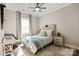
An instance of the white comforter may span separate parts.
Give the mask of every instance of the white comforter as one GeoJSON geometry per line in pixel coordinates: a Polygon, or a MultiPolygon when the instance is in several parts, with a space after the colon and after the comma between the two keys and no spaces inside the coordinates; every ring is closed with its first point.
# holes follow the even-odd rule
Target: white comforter
{"type": "Polygon", "coordinates": [[[30,48],[30,49],[33,53],[34,55],[38,49],[41,48],[50,43],[53,41],[53,37],[50,37],[38,35],[33,35],[35,36],[29,36],[22,39],[22,43],[23,41],[24,43],[26,46],[26,47],[30,48]]]}

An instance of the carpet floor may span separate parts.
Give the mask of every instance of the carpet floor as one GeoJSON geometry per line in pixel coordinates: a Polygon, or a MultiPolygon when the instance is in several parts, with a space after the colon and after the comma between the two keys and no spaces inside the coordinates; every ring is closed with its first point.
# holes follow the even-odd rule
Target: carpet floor
{"type": "MultiPolygon", "coordinates": [[[[73,56],[73,53],[74,49],[63,47],[52,45],[48,45],[50,46],[47,46],[43,48],[39,49],[35,55],[36,56],[73,56]]],[[[33,54],[26,48],[24,47],[21,49],[23,52],[22,56],[33,56],[33,54]]],[[[21,53],[22,53],[22,52],[21,51],[21,53]]],[[[20,53],[20,55],[21,55],[21,54],[20,53]]]]}

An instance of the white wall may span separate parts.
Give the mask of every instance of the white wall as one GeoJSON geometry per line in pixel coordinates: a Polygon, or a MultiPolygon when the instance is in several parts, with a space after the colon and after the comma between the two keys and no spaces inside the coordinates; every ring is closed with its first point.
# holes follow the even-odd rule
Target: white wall
{"type": "Polygon", "coordinates": [[[15,35],[16,37],[16,12],[14,11],[9,10],[5,9],[4,15],[5,15],[4,28],[5,33],[10,33],[15,35]]]}
{"type": "Polygon", "coordinates": [[[64,35],[65,39],[65,44],[74,45],[75,46],[79,46],[79,4],[72,4],[68,6],[55,11],[56,12],[53,12],[49,14],[45,15],[41,17],[40,17],[39,21],[40,19],[40,27],[46,24],[56,24],[57,28],[57,31],[62,33],[64,35]]]}
{"type": "Polygon", "coordinates": [[[37,17],[32,16],[32,28],[33,34],[38,34],[39,28],[39,21],[37,17]]]}
{"type": "Polygon", "coordinates": [[[1,7],[0,9],[0,30],[1,28],[1,7]]]}
{"type": "MultiPolygon", "coordinates": [[[[7,10],[6,8],[5,13],[5,15],[4,28],[5,33],[11,33],[15,35],[16,37],[16,11],[7,10]]],[[[33,34],[37,34],[38,30],[38,22],[37,17],[33,16],[32,17],[32,24],[33,34]]]]}

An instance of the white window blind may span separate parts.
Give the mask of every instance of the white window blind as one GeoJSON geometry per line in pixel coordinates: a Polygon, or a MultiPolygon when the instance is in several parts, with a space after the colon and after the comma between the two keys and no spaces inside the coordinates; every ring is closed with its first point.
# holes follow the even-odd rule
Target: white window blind
{"type": "Polygon", "coordinates": [[[24,14],[22,14],[21,17],[21,28],[22,36],[28,34],[29,34],[29,16],[24,14]]]}

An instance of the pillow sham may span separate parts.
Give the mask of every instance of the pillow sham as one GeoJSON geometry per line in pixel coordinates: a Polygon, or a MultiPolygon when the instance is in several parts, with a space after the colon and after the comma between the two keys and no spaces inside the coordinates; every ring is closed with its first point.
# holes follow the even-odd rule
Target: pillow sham
{"type": "Polygon", "coordinates": [[[41,30],[40,33],[41,36],[47,36],[47,32],[45,30],[41,30]]]}
{"type": "Polygon", "coordinates": [[[42,30],[40,30],[45,32],[43,33],[42,31],[42,35],[45,34],[47,35],[45,36],[52,37],[52,30],[42,30]]]}
{"type": "Polygon", "coordinates": [[[52,30],[46,30],[47,34],[48,37],[52,37],[52,30]]]}

